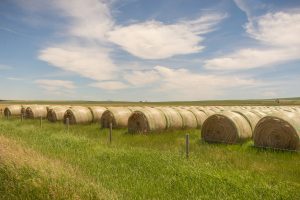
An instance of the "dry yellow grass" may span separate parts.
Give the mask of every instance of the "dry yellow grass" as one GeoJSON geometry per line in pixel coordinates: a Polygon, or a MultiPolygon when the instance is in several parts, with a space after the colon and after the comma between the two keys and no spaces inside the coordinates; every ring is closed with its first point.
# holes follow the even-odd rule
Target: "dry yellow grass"
{"type": "Polygon", "coordinates": [[[19,180],[23,169],[29,169],[34,172],[34,178],[29,179],[26,186],[29,186],[38,190],[42,190],[46,179],[51,183],[47,187],[50,195],[49,199],[84,199],[88,197],[94,197],[97,199],[118,199],[115,193],[104,188],[99,183],[95,184],[91,179],[81,174],[79,170],[58,160],[48,158],[41,154],[14,141],[3,136],[0,136],[0,167],[5,166],[5,169],[9,170],[9,173],[14,179],[19,180]],[[89,193],[91,190],[94,192],[91,196],[89,193]],[[78,188],[82,188],[79,191],[78,188]]]}

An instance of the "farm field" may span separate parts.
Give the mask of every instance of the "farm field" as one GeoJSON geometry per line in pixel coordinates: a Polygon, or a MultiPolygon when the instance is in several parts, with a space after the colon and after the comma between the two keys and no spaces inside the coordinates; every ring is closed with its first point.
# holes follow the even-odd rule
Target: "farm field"
{"type": "Polygon", "coordinates": [[[127,133],[127,129],[113,129],[112,144],[108,143],[109,129],[101,129],[98,123],[87,125],[78,125],[70,126],[69,133],[63,123],[51,123],[44,120],[41,128],[38,120],[31,120],[27,119],[21,122],[20,118],[0,118],[0,193],[3,199],[300,199],[300,154],[296,152],[283,151],[255,148],[252,141],[237,145],[209,144],[200,140],[200,129],[169,131],[145,135],[127,133]],[[185,158],[185,133],[190,133],[190,159],[185,158]]]}
{"type": "Polygon", "coordinates": [[[222,1],[200,0],[178,1],[116,0],[55,0],[50,1],[32,0],[0,0],[0,82],[0,200],[222,200],[300,200],[300,36],[300,1],[292,0],[280,1],[240,0],[222,1]]]}

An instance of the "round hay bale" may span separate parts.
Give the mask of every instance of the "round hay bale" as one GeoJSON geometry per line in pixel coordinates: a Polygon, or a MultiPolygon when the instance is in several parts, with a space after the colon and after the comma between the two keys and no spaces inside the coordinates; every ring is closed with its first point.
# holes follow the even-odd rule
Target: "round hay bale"
{"type": "Polygon", "coordinates": [[[90,106],[92,107],[87,107],[91,110],[93,117],[93,122],[100,122],[102,115],[107,109],[106,107],[98,106],[90,106]]]}
{"type": "Polygon", "coordinates": [[[196,117],[191,111],[179,108],[175,108],[176,111],[181,115],[183,124],[183,128],[197,128],[197,126],[198,126],[196,117]]]}
{"type": "Polygon", "coordinates": [[[134,111],[130,116],[128,120],[128,132],[131,133],[149,133],[149,132],[165,130],[167,126],[167,122],[164,114],[159,109],[153,108],[148,107],[148,108],[141,109],[138,111],[134,111]]]}
{"type": "Polygon", "coordinates": [[[267,115],[266,113],[259,110],[251,110],[248,112],[251,112],[261,117],[261,118],[267,115]]]}
{"type": "Polygon", "coordinates": [[[243,142],[246,140],[251,138],[252,134],[251,127],[247,120],[241,115],[238,113],[229,111],[226,111],[219,113],[211,116],[207,118],[203,124],[201,134],[201,136],[204,141],[211,142],[223,143],[232,144],[243,142]]]}
{"type": "Polygon", "coordinates": [[[169,129],[182,129],[183,127],[183,121],[181,116],[178,111],[170,107],[157,107],[164,115],[166,119],[167,124],[166,128],[169,129]]]}
{"type": "Polygon", "coordinates": [[[197,109],[200,111],[204,112],[208,117],[216,113],[216,112],[213,111],[205,108],[201,108],[203,109],[197,109]]]}
{"type": "Polygon", "coordinates": [[[22,105],[21,112],[22,115],[25,116],[26,116],[26,109],[30,106],[32,105],[22,105]]]}
{"type": "Polygon", "coordinates": [[[25,113],[26,118],[32,119],[41,118],[39,117],[46,118],[47,116],[47,110],[46,106],[42,105],[32,105],[26,108],[26,115],[25,113]]]}
{"type": "Polygon", "coordinates": [[[75,106],[66,110],[65,114],[64,115],[64,122],[66,125],[67,119],[67,118],[69,119],[69,123],[70,125],[79,124],[87,124],[92,123],[93,117],[91,112],[89,108],[81,106],[75,106]]]}
{"type": "Polygon", "coordinates": [[[186,109],[190,111],[195,115],[197,122],[197,128],[201,128],[204,122],[207,118],[208,116],[204,111],[196,109],[197,108],[190,107],[192,108],[188,108],[186,109]]]}
{"type": "Polygon", "coordinates": [[[21,114],[21,109],[22,109],[21,105],[10,105],[4,108],[4,114],[6,117],[13,116],[20,116],[21,114]]]}
{"type": "Polygon", "coordinates": [[[149,106],[142,107],[140,106],[132,106],[134,107],[130,106],[126,108],[130,109],[132,112],[137,111],[138,111],[144,108],[149,108],[149,106]]]}
{"type": "Polygon", "coordinates": [[[52,122],[63,121],[65,112],[71,107],[67,106],[55,106],[57,107],[53,107],[49,109],[47,113],[47,117],[48,121],[52,122]]]}
{"type": "Polygon", "coordinates": [[[115,128],[126,128],[128,125],[128,120],[131,114],[132,114],[132,110],[126,107],[110,107],[102,114],[101,121],[101,127],[104,128],[108,128],[110,127],[110,123],[112,123],[112,127],[115,128]]]}
{"type": "Polygon", "coordinates": [[[235,112],[241,115],[247,120],[251,127],[252,133],[253,133],[255,127],[258,122],[263,116],[263,115],[256,113],[251,112],[246,110],[232,110],[232,112],[235,112]]]}
{"type": "Polygon", "coordinates": [[[276,149],[299,150],[300,148],[300,114],[295,112],[286,112],[282,111],[280,112],[274,112],[262,118],[257,124],[254,131],[253,135],[254,145],[258,147],[267,147],[276,149]]]}

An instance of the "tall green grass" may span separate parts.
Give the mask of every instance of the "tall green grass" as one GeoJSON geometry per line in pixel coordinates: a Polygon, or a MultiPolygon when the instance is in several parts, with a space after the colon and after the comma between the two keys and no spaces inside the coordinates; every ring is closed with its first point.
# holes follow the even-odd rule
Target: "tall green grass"
{"type": "MultiPolygon", "coordinates": [[[[91,199],[107,198],[132,199],[300,199],[300,157],[299,153],[257,149],[252,146],[252,142],[240,145],[208,144],[200,141],[200,130],[170,131],[145,135],[134,135],[128,134],[126,129],[113,130],[112,144],[108,142],[108,129],[100,129],[99,124],[71,126],[68,133],[64,124],[57,123],[55,124],[44,121],[41,129],[38,121],[26,120],[22,122],[18,119],[0,119],[0,135],[16,142],[26,149],[32,150],[48,161],[54,163],[58,161],[79,173],[66,178],[41,177],[40,184],[48,185],[49,181],[53,184],[62,185],[60,190],[56,190],[56,199],[64,199],[68,195],[72,199],[72,192],[76,191],[78,199],[85,199],[86,190],[82,190],[82,185],[92,185],[96,187],[89,187],[89,194],[98,194],[104,191],[109,194],[103,196],[91,195],[91,199]],[[190,133],[190,159],[185,159],[185,133],[190,133]],[[73,184],[75,179],[81,180],[80,185],[73,184]]],[[[48,187],[41,187],[37,192],[27,189],[33,187],[31,183],[27,181],[28,176],[22,176],[23,171],[18,168],[11,169],[7,165],[0,167],[0,182],[8,182],[15,187],[6,187],[0,186],[0,192],[5,195],[10,194],[22,194],[29,198],[52,199],[48,187]],[[17,173],[19,178],[15,179],[17,173]]],[[[41,176],[37,170],[29,166],[26,172],[35,177],[41,176]]],[[[62,174],[66,173],[60,168],[62,174]]],[[[8,198],[14,199],[12,195],[8,198]]]]}

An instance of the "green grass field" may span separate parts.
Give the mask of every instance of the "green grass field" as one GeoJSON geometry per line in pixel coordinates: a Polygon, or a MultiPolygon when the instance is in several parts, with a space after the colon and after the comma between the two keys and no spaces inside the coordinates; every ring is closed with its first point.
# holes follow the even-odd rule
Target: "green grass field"
{"type": "Polygon", "coordinates": [[[112,145],[108,143],[108,130],[99,128],[99,124],[72,126],[68,132],[63,124],[54,124],[44,121],[41,129],[38,121],[13,119],[8,120],[3,118],[0,121],[0,199],[141,199],[294,199],[300,199],[300,154],[295,152],[288,152],[258,149],[253,147],[251,142],[241,145],[208,144],[200,141],[200,130],[173,131],[144,135],[133,135],[126,133],[125,129],[113,131],[112,145]],[[190,159],[185,159],[185,133],[190,133],[190,159]]]}

